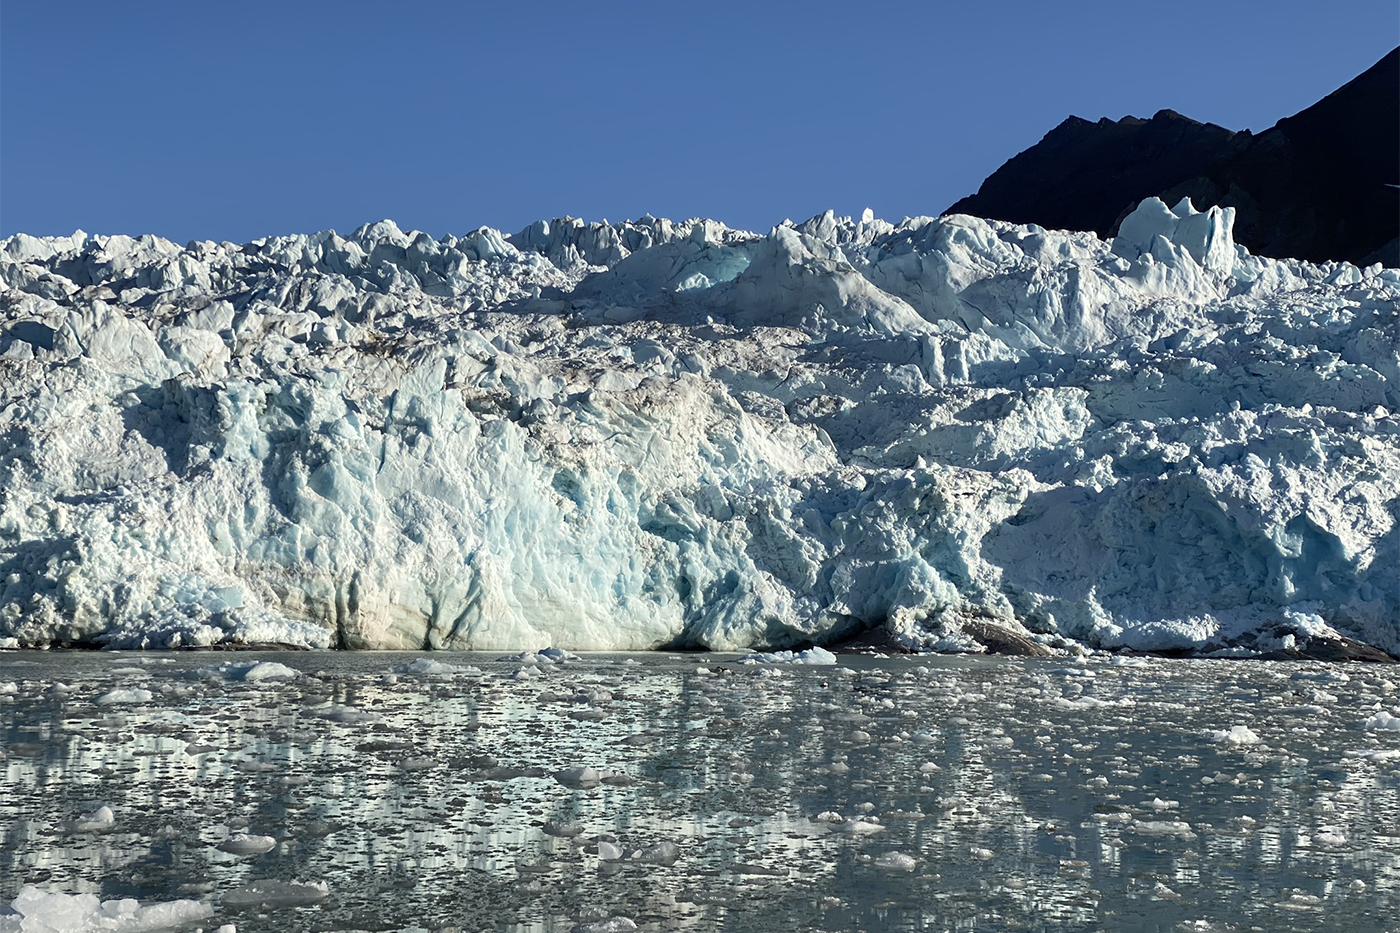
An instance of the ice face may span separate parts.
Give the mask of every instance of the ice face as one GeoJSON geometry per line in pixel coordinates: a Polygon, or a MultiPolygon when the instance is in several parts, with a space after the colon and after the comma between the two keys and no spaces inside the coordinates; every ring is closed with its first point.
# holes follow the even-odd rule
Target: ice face
{"type": "Polygon", "coordinates": [[[540,222],[510,237],[488,228],[438,239],[384,221],[355,231],[180,246],[151,236],[10,237],[0,249],[0,647],[70,643],[163,648],[231,642],[379,648],[777,649],[827,643],[876,627],[902,646],[956,651],[1121,648],[1272,656],[1399,649],[1400,270],[1257,259],[1233,243],[1231,211],[1148,200],[1126,219],[1116,241],[958,216],[858,222],[829,213],[760,236],[710,221],[540,222]]]}

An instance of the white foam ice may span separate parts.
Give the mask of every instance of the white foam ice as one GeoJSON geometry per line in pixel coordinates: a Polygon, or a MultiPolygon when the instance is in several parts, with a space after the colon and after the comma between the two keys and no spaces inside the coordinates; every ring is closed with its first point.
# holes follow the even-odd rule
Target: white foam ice
{"type": "Polygon", "coordinates": [[[487,229],[437,239],[384,221],[355,230],[181,246],[152,236],[12,237],[0,243],[1,554],[0,646],[92,643],[135,648],[271,642],[310,647],[623,650],[672,646],[744,651],[827,645],[872,628],[903,647],[978,652],[993,644],[1292,656],[1319,642],[1399,651],[1400,270],[1256,258],[1233,242],[1231,211],[1145,201],[1113,240],[960,216],[887,221],[822,216],[755,235],[710,221],[542,222],[511,236],[487,229]]]}

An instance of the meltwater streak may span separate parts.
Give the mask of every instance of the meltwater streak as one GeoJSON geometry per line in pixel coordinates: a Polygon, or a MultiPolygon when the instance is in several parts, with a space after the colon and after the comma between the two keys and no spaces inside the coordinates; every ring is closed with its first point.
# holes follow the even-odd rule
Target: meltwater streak
{"type": "Polygon", "coordinates": [[[136,897],[146,906],[182,899],[207,929],[234,922],[241,933],[306,930],[496,929],[536,933],[631,927],[655,930],[1235,930],[1388,930],[1400,890],[1400,733],[1376,717],[1400,705],[1395,683],[1381,667],[1158,660],[1149,663],[993,658],[840,658],[840,665],[740,664],[698,655],[584,656],[557,653],[510,658],[446,655],[428,665],[378,653],[290,654],[251,663],[195,655],[0,654],[0,736],[6,793],[0,796],[0,902],[9,903],[26,884],[54,894],[136,897]],[[92,702],[119,689],[152,697],[117,705],[92,702]]]}

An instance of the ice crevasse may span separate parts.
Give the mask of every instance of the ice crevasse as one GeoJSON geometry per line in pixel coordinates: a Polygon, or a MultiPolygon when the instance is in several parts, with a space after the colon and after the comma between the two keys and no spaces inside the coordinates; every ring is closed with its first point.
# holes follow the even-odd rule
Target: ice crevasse
{"type": "Polygon", "coordinates": [[[172,647],[234,642],[377,648],[776,649],[831,643],[872,631],[903,647],[974,651],[1004,645],[1284,656],[1316,650],[1400,654],[1400,270],[1255,258],[1232,241],[1232,211],[1147,200],[1114,240],[958,216],[889,222],[824,215],[755,235],[711,221],[539,222],[512,236],[487,228],[439,239],[383,221],[356,230],[182,246],[151,236],[12,237],[0,243],[0,646],[172,647]]]}

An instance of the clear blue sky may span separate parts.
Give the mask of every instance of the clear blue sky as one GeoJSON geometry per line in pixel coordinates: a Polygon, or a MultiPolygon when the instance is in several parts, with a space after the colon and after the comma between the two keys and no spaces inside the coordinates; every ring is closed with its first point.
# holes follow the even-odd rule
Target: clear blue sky
{"type": "Polygon", "coordinates": [[[267,234],[350,228],[383,217],[438,235],[492,225],[513,232],[537,217],[712,216],[734,226],[765,230],[787,216],[800,220],[829,207],[850,215],[868,206],[886,218],[938,213],[1071,113],[1092,119],[1172,109],[1232,128],[1261,130],[1329,93],[1400,43],[1400,13],[1394,0],[1103,2],[772,2],[504,3],[275,0],[80,2],[4,0],[0,10],[0,234],[126,233],[242,241],[267,234]]]}

